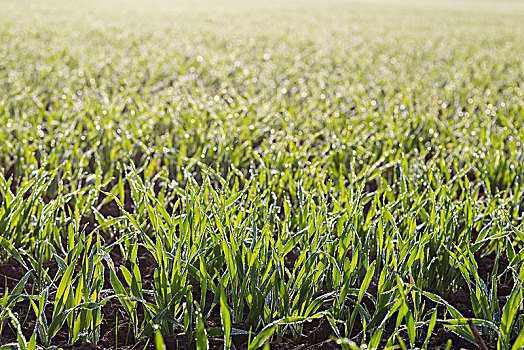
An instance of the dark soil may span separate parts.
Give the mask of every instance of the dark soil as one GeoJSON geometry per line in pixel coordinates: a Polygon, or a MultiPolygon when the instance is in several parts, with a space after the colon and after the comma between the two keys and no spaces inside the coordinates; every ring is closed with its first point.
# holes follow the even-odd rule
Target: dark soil
{"type": "Polygon", "coordinates": [[[447,328],[441,328],[436,331],[434,335],[430,341],[428,347],[430,349],[445,349],[446,344],[450,339],[452,342],[452,349],[457,349],[478,350],[478,347],[463,339],[458,336],[447,328]]]}
{"type": "MultiPolygon", "coordinates": [[[[67,343],[67,330],[65,325],[53,339],[53,345],[61,346],[64,350],[75,349],[111,349],[129,346],[129,349],[154,349],[154,339],[143,339],[137,342],[134,338],[129,317],[125,312],[117,299],[110,299],[102,309],[103,319],[100,332],[100,341],[97,345],[77,343],[71,345],[67,343]]],[[[295,342],[289,337],[284,336],[279,342],[271,343],[271,349],[285,349],[316,350],[341,348],[331,339],[332,333],[331,325],[324,319],[304,323],[303,334],[299,341],[295,342]]],[[[430,341],[430,349],[437,349],[444,348],[449,338],[453,343],[453,349],[477,349],[477,347],[462,339],[447,329],[438,326],[430,341]]],[[[24,273],[24,269],[16,260],[10,260],[4,264],[0,264],[0,291],[4,291],[6,287],[11,291],[24,273]]],[[[22,331],[28,339],[34,330],[36,318],[28,300],[22,300],[17,303],[13,311],[20,316],[22,331]]],[[[139,247],[139,265],[145,289],[152,288],[154,271],[157,266],[154,258],[145,248],[139,247]]],[[[463,286],[457,291],[445,299],[466,317],[474,317],[467,286],[463,286]]],[[[167,349],[196,349],[195,342],[183,335],[165,335],[164,339],[167,349]]],[[[484,279],[491,275],[495,259],[494,255],[477,259],[480,276],[484,279]]],[[[0,344],[16,342],[16,337],[9,323],[5,322],[2,330],[0,344]]],[[[511,291],[511,287],[501,283],[498,289],[498,297],[502,308],[508,295],[511,291]]],[[[247,336],[235,336],[233,340],[235,349],[247,349],[247,336]]],[[[207,321],[210,326],[220,326],[220,311],[216,307],[207,321]]],[[[119,249],[115,248],[110,254],[116,266],[123,264],[129,266],[129,262],[123,261],[119,249]]],[[[222,339],[209,338],[210,348],[215,349],[223,348],[222,339]]],[[[55,262],[51,261],[45,265],[49,270],[50,275],[54,276],[58,268],[55,262]]],[[[207,292],[205,313],[211,308],[213,300],[212,292],[207,292]]],[[[111,205],[104,210],[106,215],[119,215],[118,209],[111,205]]],[[[507,265],[507,259],[502,258],[499,262],[499,273],[502,273],[507,265]]],[[[286,259],[286,265],[292,266],[297,257],[291,254],[286,259]]],[[[26,285],[25,291],[30,294],[33,287],[33,282],[31,278],[26,285]]],[[[193,292],[195,300],[200,298],[200,289],[195,285],[193,292]]],[[[105,288],[110,288],[109,279],[109,270],[106,267],[105,288]]],[[[240,324],[233,327],[248,330],[250,325],[240,324]]],[[[51,304],[46,313],[49,320],[51,316],[52,309],[51,304]]],[[[375,295],[377,290],[372,285],[369,292],[375,295]]],[[[357,332],[361,327],[358,320],[355,325],[357,332]]]]}

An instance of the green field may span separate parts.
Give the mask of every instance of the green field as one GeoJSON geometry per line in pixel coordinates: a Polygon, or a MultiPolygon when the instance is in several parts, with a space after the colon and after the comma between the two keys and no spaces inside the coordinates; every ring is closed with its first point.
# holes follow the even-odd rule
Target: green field
{"type": "Polygon", "coordinates": [[[524,1],[466,0],[279,1],[43,0],[0,0],[0,348],[17,349],[258,349],[370,349],[479,349],[518,350],[524,347],[524,1]]]}

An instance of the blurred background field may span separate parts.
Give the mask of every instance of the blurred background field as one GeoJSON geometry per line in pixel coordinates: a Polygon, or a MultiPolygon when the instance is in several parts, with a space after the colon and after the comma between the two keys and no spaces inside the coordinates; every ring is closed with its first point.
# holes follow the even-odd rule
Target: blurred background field
{"type": "MultiPolygon", "coordinates": [[[[424,128],[421,134],[439,129],[436,145],[451,141],[459,155],[467,145],[480,146],[486,141],[483,135],[470,135],[469,130],[484,133],[493,127],[499,141],[507,133],[517,134],[523,119],[513,121],[513,131],[496,120],[522,112],[522,64],[523,2],[427,2],[423,1],[365,2],[201,2],[193,3],[160,1],[102,2],[18,2],[2,1],[2,98],[2,124],[22,124],[25,128],[12,128],[4,138],[6,146],[15,139],[27,139],[36,132],[42,106],[52,114],[54,123],[47,123],[45,136],[39,139],[38,146],[49,145],[59,131],[69,135],[77,122],[100,124],[102,130],[90,135],[100,140],[110,137],[119,127],[142,130],[145,144],[162,148],[167,143],[162,136],[150,141],[152,124],[169,128],[173,134],[197,134],[209,110],[213,115],[213,131],[224,134],[242,124],[257,126],[243,137],[247,140],[269,140],[268,131],[274,129],[283,136],[303,132],[302,140],[319,131],[344,135],[370,135],[377,139],[395,139],[397,130],[424,128]],[[461,109],[476,117],[455,118],[461,109]],[[287,122],[275,116],[287,109],[287,122]],[[226,117],[243,111],[248,118],[226,117]],[[503,109],[501,114],[487,105],[503,109]]],[[[13,164],[15,146],[3,151],[3,160],[13,164]]]]}

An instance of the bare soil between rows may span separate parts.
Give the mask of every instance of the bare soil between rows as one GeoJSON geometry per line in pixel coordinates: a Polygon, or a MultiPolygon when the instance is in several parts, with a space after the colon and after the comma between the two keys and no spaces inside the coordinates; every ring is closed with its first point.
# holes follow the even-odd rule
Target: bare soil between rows
{"type": "MultiPolygon", "coordinates": [[[[72,349],[154,349],[154,338],[149,338],[136,341],[132,333],[130,319],[116,298],[108,301],[102,308],[103,318],[100,331],[100,340],[97,345],[82,343],[68,344],[68,329],[64,326],[52,340],[52,344],[65,350],[72,349]]],[[[275,341],[270,344],[271,349],[299,349],[304,350],[337,349],[341,347],[332,339],[333,333],[331,327],[325,319],[318,319],[304,323],[303,334],[299,342],[295,342],[289,337],[284,336],[279,342],[275,341]]],[[[453,341],[452,349],[478,349],[476,346],[460,338],[446,328],[437,326],[430,340],[430,349],[444,348],[449,338],[453,341]]],[[[0,265],[0,292],[4,292],[6,287],[11,290],[26,272],[16,260],[11,260],[0,265]]],[[[17,302],[13,312],[18,315],[22,331],[28,340],[35,328],[36,318],[28,299],[17,302]]],[[[152,288],[153,280],[153,273],[156,266],[156,261],[146,249],[139,247],[139,264],[145,290],[152,288]]],[[[447,296],[446,300],[466,317],[474,317],[467,287],[463,286],[456,292],[447,296]]],[[[167,349],[197,349],[194,341],[183,335],[164,335],[164,339],[167,349]]],[[[477,259],[480,277],[485,280],[492,271],[495,259],[494,255],[477,259]]],[[[0,344],[6,344],[18,341],[10,322],[4,322],[1,333],[0,344]]],[[[498,297],[502,308],[508,295],[511,291],[511,287],[501,283],[498,287],[498,297]]],[[[248,341],[247,336],[234,336],[233,340],[235,349],[247,349],[248,341]]],[[[216,327],[221,325],[219,310],[216,306],[206,324],[216,327]]],[[[211,349],[223,349],[223,339],[210,337],[209,344],[211,349]]],[[[124,264],[118,250],[114,249],[111,253],[111,257],[116,266],[124,264]]],[[[45,265],[53,277],[59,268],[54,260],[45,265]]],[[[103,289],[111,289],[109,282],[109,269],[105,268],[105,284],[103,289]]],[[[205,313],[211,308],[213,297],[212,292],[208,294],[205,313]]],[[[507,264],[507,259],[500,259],[499,264],[499,271],[503,272],[507,264]]],[[[31,277],[25,287],[26,293],[31,293],[33,281],[31,277]]],[[[234,328],[249,330],[249,324],[235,324],[234,328]]],[[[384,339],[388,338],[394,327],[386,327],[384,339]]],[[[356,337],[361,330],[361,325],[357,324],[352,335],[356,337]]],[[[193,286],[193,295],[201,295],[198,286],[193,286]]],[[[49,305],[46,314],[49,320],[52,314],[52,305],[49,305]]],[[[369,292],[376,295],[376,287],[372,283],[369,292]]]]}

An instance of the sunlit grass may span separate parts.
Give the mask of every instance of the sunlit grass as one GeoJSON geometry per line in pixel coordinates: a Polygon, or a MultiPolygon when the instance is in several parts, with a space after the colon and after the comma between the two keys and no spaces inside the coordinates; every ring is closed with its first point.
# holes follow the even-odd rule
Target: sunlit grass
{"type": "Polygon", "coordinates": [[[14,286],[1,289],[1,327],[14,329],[20,349],[55,346],[58,332],[64,333],[68,343],[100,343],[105,306],[116,299],[136,341],[155,338],[161,350],[165,336],[186,334],[201,349],[216,344],[230,349],[236,336],[248,337],[249,349],[281,341],[305,342],[304,329],[308,322],[329,322],[332,337],[341,348],[431,348],[436,334],[444,327],[473,344],[479,343],[467,320],[473,321],[483,341],[497,349],[521,349],[524,345],[523,277],[524,141],[523,55],[524,9],[521,2],[381,1],[198,2],[138,1],[0,2],[0,260],[18,263],[23,272],[14,286]],[[469,293],[472,315],[465,315],[449,298],[460,289],[469,293]],[[155,267],[151,276],[145,276],[140,251],[147,251],[155,267]],[[24,323],[24,315],[14,313],[26,300],[35,323],[24,323]],[[494,265],[485,277],[478,268],[487,255],[494,265]]]}

